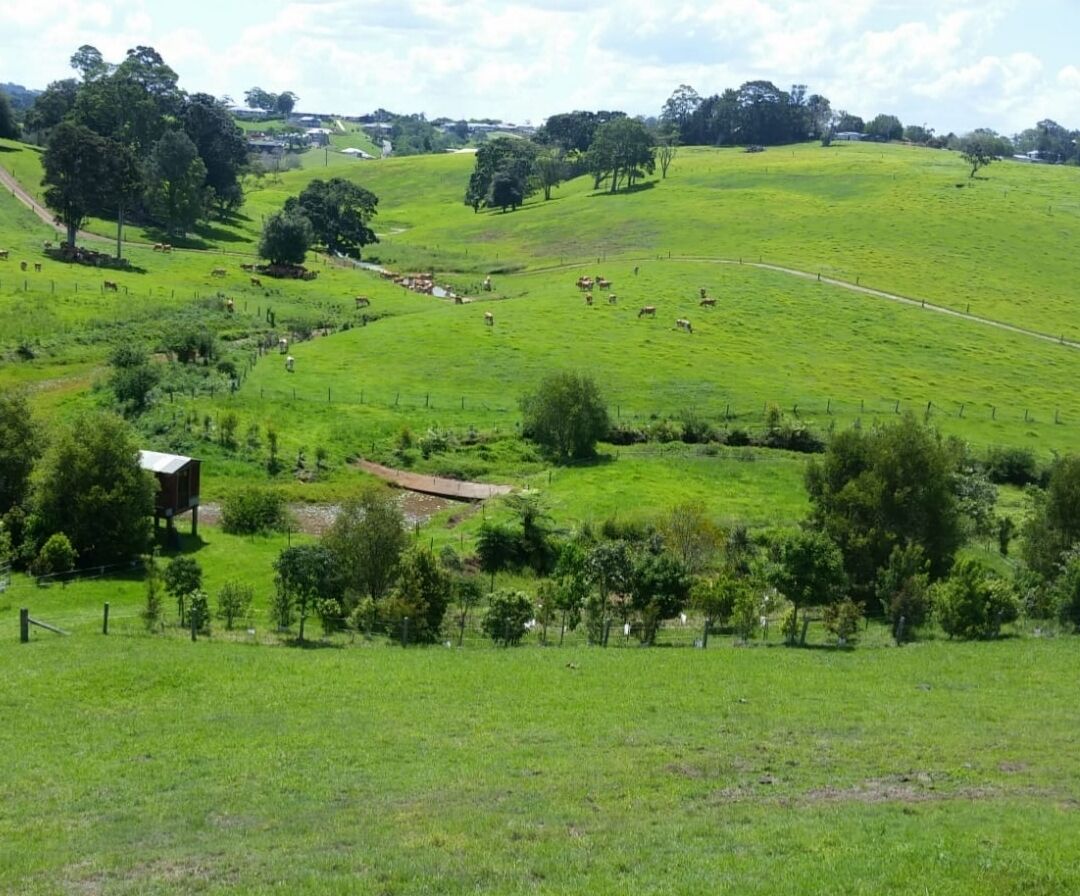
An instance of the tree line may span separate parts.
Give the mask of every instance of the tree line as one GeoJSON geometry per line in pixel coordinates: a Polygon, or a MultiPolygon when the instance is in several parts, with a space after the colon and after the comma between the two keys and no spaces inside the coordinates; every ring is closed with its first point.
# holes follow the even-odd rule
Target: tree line
{"type": "Polygon", "coordinates": [[[96,48],[84,44],[70,59],[80,77],[53,82],[42,92],[26,115],[25,126],[46,146],[43,157],[45,201],[66,227],[68,244],[74,244],[76,231],[92,215],[117,217],[119,254],[124,219],[134,219],[159,226],[166,235],[181,235],[212,214],[224,218],[238,209],[244,200],[240,182],[247,160],[246,142],[224,102],[206,94],[187,94],[177,86],[178,76],[153,47],[137,46],[118,64],[107,63],[96,48]]]}

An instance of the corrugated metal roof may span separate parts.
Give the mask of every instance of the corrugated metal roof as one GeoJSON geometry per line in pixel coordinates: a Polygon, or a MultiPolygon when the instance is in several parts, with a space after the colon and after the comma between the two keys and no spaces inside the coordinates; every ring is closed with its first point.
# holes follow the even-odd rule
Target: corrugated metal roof
{"type": "Polygon", "coordinates": [[[141,468],[156,473],[172,474],[177,472],[193,460],[189,457],[151,451],[139,450],[139,461],[141,468]]]}

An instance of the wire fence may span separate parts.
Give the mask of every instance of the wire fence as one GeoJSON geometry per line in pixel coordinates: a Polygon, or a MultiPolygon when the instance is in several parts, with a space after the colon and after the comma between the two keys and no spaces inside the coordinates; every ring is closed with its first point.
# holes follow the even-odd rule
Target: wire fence
{"type": "MultiPolygon", "coordinates": [[[[911,412],[927,421],[950,420],[1023,425],[1074,425],[1067,409],[1042,405],[999,404],[984,400],[928,399],[879,396],[867,399],[835,398],[827,396],[771,397],[725,396],[707,388],[690,388],[670,398],[667,403],[643,406],[633,397],[625,403],[618,398],[608,404],[613,423],[648,425],[663,420],[686,422],[700,419],[730,425],[764,426],[812,421],[825,426],[830,419],[894,418],[911,412]]],[[[481,411],[486,414],[520,416],[517,402],[497,397],[433,391],[422,392],[366,386],[344,390],[330,386],[317,390],[302,386],[287,388],[262,385],[245,389],[243,397],[277,404],[363,406],[390,410],[464,413],[481,411]]],[[[246,386],[247,372],[243,371],[227,390],[213,383],[193,384],[188,392],[172,391],[167,396],[171,402],[179,398],[210,398],[234,394],[246,386]]]]}

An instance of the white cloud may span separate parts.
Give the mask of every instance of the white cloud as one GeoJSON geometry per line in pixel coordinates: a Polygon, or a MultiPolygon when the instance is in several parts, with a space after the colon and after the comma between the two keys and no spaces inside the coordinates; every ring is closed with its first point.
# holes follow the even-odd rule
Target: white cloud
{"type": "Polygon", "coordinates": [[[138,43],[155,46],[179,74],[185,89],[240,97],[249,86],[296,91],[303,106],[320,111],[362,112],[379,106],[434,115],[488,115],[533,120],[572,108],[620,108],[632,113],[655,114],[676,85],[689,82],[705,96],[753,79],[767,79],[784,88],[796,82],[867,118],[881,111],[955,131],[985,124],[1002,130],[1023,127],[1032,109],[1078,127],[1080,120],[1080,73],[1067,38],[1043,39],[1080,31],[1080,10],[1069,9],[1035,27],[1018,0],[482,0],[294,0],[277,5],[245,0],[192,0],[168,5],[141,0],[0,0],[0,78],[36,87],[72,74],[66,60],[81,43],[94,44],[113,62],[138,43]]]}

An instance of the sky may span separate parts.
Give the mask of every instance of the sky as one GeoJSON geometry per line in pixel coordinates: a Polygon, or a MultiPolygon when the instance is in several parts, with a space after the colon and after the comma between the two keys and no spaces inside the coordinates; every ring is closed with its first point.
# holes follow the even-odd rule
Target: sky
{"type": "Polygon", "coordinates": [[[615,0],[298,0],[294,2],[231,0],[0,0],[0,80],[40,89],[53,80],[75,76],[67,60],[81,44],[95,45],[109,62],[119,62],[134,45],[154,46],[178,74],[184,90],[242,99],[249,87],[297,93],[299,111],[358,115],[379,108],[455,118],[490,117],[509,122],[539,124],[550,114],[578,109],[618,109],[633,115],[655,115],[677,86],[688,83],[704,97],[758,78],[785,88],[797,82],[831,99],[832,106],[868,119],[881,112],[946,133],[989,127],[1009,136],[1048,117],[1072,129],[1080,125],[1080,0],[615,0]]]}

